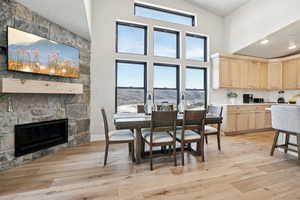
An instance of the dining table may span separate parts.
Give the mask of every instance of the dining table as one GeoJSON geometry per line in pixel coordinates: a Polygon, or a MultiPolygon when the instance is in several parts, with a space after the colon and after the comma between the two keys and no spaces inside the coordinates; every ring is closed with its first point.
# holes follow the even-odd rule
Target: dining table
{"type": "MultiPolygon", "coordinates": [[[[113,115],[113,119],[115,127],[118,130],[123,129],[127,129],[136,130],[135,133],[136,133],[135,137],[136,137],[135,143],[136,149],[136,163],[140,165],[142,158],[142,136],[141,129],[144,128],[150,128],[151,120],[151,115],[147,115],[144,113],[117,113],[113,115]]],[[[206,116],[205,120],[205,124],[217,124],[217,128],[219,132],[220,130],[223,118],[217,115],[213,115],[208,113],[206,116]]],[[[183,119],[183,114],[178,114],[177,119],[177,126],[178,126],[182,125],[183,119]]]]}

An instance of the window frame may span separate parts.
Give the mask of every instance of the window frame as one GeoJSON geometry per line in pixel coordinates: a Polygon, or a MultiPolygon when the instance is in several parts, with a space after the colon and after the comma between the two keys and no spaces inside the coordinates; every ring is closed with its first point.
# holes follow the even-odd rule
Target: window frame
{"type": "MultiPolygon", "coordinates": [[[[165,22],[179,24],[184,26],[188,26],[195,27],[196,25],[196,15],[190,14],[188,14],[183,11],[177,11],[170,9],[164,8],[158,7],[160,6],[149,5],[141,3],[136,2],[135,4],[134,2],[134,16],[138,16],[136,14],[136,7],[140,7],[153,10],[155,11],[166,12],[164,13],[174,14],[179,16],[191,18],[192,19],[192,23],[191,25],[187,25],[174,22],[171,22],[163,20],[159,20],[159,21],[163,21],[165,22]]],[[[158,20],[159,19],[155,19],[151,18],[151,19],[156,20],[158,20]]]]}
{"type": "Polygon", "coordinates": [[[180,59],[180,47],[181,49],[180,44],[180,32],[178,31],[165,28],[158,27],[154,27],[153,30],[153,56],[156,57],[166,58],[173,59],[180,59]],[[162,32],[167,33],[176,34],[176,57],[171,57],[155,55],[155,34],[156,30],[158,32],[162,32]]]}
{"type": "Polygon", "coordinates": [[[117,90],[120,89],[144,89],[144,105],[146,101],[147,91],[147,62],[139,61],[126,60],[116,59],[115,64],[115,113],[119,112],[118,111],[117,109],[118,107],[117,103],[118,101],[117,90]],[[144,74],[143,72],[144,78],[144,86],[142,87],[119,87],[118,84],[118,63],[135,64],[142,64],[144,67],[144,74]]]}
{"type": "Polygon", "coordinates": [[[115,48],[115,52],[121,54],[141,55],[147,56],[148,50],[147,38],[148,34],[148,26],[146,25],[137,24],[128,22],[117,21],[116,24],[116,31],[115,35],[116,37],[115,42],[116,40],[115,48]],[[133,53],[123,52],[119,52],[118,50],[119,44],[118,46],[119,39],[118,35],[119,29],[119,25],[127,26],[135,28],[139,28],[144,29],[144,52],[143,54],[133,53]]]}
{"type": "Polygon", "coordinates": [[[208,60],[208,43],[207,45],[208,38],[207,36],[199,35],[192,33],[186,33],[185,36],[185,41],[186,39],[185,43],[187,44],[187,38],[188,37],[192,37],[197,38],[204,39],[204,61],[194,60],[196,59],[191,59],[187,58],[187,45],[186,46],[185,49],[186,47],[185,52],[185,59],[188,60],[199,62],[207,62],[208,60]]]}
{"type": "MultiPolygon", "coordinates": [[[[153,66],[153,70],[155,70],[155,68],[158,64],[158,66],[171,67],[175,67],[176,69],[176,88],[158,88],[153,86],[153,100],[155,103],[155,91],[156,89],[161,90],[176,90],[177,94],[177,108],[180,100],[180,93],[179,95],[180,91],[180,66],[175,64],[158,63],[154,63],[153,66]]],[[[154,84],[155,78],[155,77],[154,75],[153,82],[154,84]]],[[[154,73],[155,75],[155,72],[154,73]]]]}
{"type": "MultiPolygon", "coordinates": [[[[204,89],[191,89],[185,88],[186,91],[199,91],[203,92],[204,90],[205,96],[205,108],[207,108],[208,93],[207,86],[208,85],[207,80],[207,68],[203,67],[190,66],[186,66],[186,70],[189,69],[194,69],[203,70],[204,72],[204,89]]],[[[187,74],[185,77],[185,82],[187,79],[187,74]]]]}

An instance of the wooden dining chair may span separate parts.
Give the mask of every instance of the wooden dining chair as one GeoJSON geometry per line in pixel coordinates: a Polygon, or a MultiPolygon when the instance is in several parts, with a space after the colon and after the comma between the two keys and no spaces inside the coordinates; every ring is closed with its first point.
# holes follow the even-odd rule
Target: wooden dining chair
{"type": "Polygon", "coordinates": [[[202,155],[202,161],[204,161],[204,131],[205,123],[206,111],[204,110],[193,110],[195,111],[190,110],[190,111],[186,110],[184,113],[182,126],[181,129],[177,129],[175,136],[173,131],[172,134],[176,137],[177,141],[181,143],[181,153],[182,165],[184,165],[184,149],[185,145],[189,145],[192,143],[196,143],[197,145],[197,153],[202,155]]]}
{"type": "Polygon", "coordinates": [[[107,161],[109,145],[112,144],[128,143],[130,147],[129,150],[130,154],[131,153],[133,163],[135,161],[134,148],[134,136],[131,130],[126,130],[128,129],[121,130],[109,131],[106,113],[104,108],[101,108],[102,117],[103,117],[104,126],[105,138],[106,144],[105,148],[104,167],[107,163],[107,161]]]}
{"type": "Polygon", "coordinates": [[[176,132],[177,112],[175,111],[152,111],[150,131],[147,129],[142,129],[142,135],[143,141],[149,145],[150,151],[150,170],[153,170],[153,162],[152,155],[153,147],[162,146],[167,146],[169,145],[173,147],[174,166],[177,166],[176,153],[176,138],[170,135],[169,132],[170,131],[176,132]]]}
{"type": "MultiPolygon", "coordinates": [[[[214,126],[206,125],[205,128],[205,137],[206,145],[208,142],[208,136],[211,135],[217,135],[218,149],[220,151],[221,151],[220,136],[220,129],[221,123],[217,124],[218,128],[212,127],[214,126]]],[[[212,115],[220,117],[222,117],[223,107],[221,106],[214,106],[210,105],[209,107],[208,105],[207,113],[208,115],[212,115]]]]}

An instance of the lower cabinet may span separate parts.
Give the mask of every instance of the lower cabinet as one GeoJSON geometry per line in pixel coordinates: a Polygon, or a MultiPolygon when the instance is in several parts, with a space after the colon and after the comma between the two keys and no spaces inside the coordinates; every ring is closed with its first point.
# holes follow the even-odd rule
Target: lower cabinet
{"type": "Polygon", "coordinates": [[[247,112],[240,112],[242,113],[237,113],[237,118],[236,123],[237,129],[235,130],[242,131],[249,130],[250,118],[249,113],[247,112]]]}
{"type": "Polygon", "coordinates": [[[244,106],[225,106],[224,113],[224,122],[222,126],[222,131],[227,135],[232,135],[242,133],[247,133],[265,130],[271,130],[271,115],[270,111],[267,111],[266,108],[270,107],[270,105],[260,106],[251,105],[248,105],[244,106]]]}

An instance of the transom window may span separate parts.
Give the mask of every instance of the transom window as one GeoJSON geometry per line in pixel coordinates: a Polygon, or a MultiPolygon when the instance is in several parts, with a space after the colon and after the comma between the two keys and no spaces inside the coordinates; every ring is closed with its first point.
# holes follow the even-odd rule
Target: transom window
{"type": "Polygon", "coordinates": [[[117,22],[117,34],[116,51],[120,53],[124,53],[141,54],[146,55],[147,51],[147,27],[140,25],[125,23],[121,22],[117,22]]]}
{"type": "Polygon", "coordinates": [[[161,104],[164,102],[168,102],[169,104],[173,104],[175,109],[177,107],[179,95],[179,66],[175,65],[159,64],[154,64],[154,103],[157,104],[161,104]]]}
{"type": "Polygon", "coordinates": [[[175,31],[168,30],[164,29],[156,28],[154,30],[154,55],[157,56],[175,58],[179,58],[179,33],[175,31]]]}
{"type": "Polygon", "coordinates": [[[206,37],[201,36],[192,34],[186,34],[186,59],[187,59],[206,62],[207,60],[207,41],[206,37]]]}
{"type": "Polygon", "coordinates": [[[128,61],[117,60],[116,63],[116,112],[137,112],[137,105],[143,105],[145,101],[146,89],[146,63],[142,62],[138,62],[128,61]]]}
{"type": "Polygon", "coordinates": [[[206,68],[190,67],[186,67],[186,105],[187,109],[197,109],[206,108],[207,104],[207,72],[206,68]]]}
{"type": "Polygon", "coordinates": [[[165,9],[160,8],[152,6],[136,3],[135,6],[135,16],[140,16],[158,20],[174,23],[190,26],[195,26],[195,16],[183,13],[165,9]]]}

